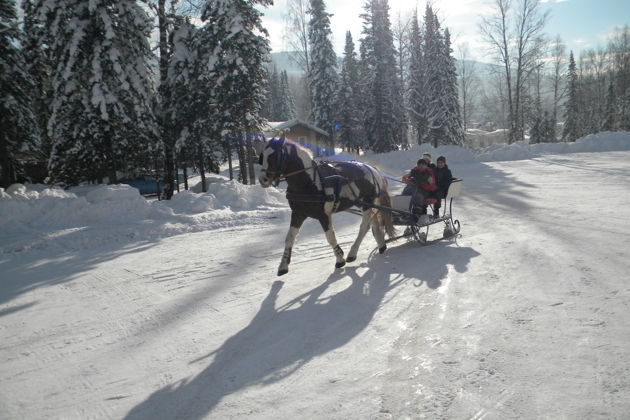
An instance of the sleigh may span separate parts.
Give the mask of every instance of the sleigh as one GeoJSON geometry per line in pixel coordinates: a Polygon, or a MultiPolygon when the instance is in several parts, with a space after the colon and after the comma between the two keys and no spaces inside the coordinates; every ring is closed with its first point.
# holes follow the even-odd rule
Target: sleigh
{"type": "MultiPolygon", "coordinates": [[[[427,243],[428,233],[430,226],[443,224],[443,235],[441,239],[447,238],[457,234],[460,230],[460,222],[453,218],[452,207],[453,199],[459,195],[461,190],[462,180],[455,178],[452,182],[444,199],[443,211],[436,217],[426,214],[421,214],[420,206],[416,205],[418,201],[415,196],[404,195],[394,196],[391,197],[392,204],[391,211],[393,224],[399,226],[405,226],[406,228],[403,234],[393,238],[389,238],[387,242],[393,241],[402,238],[408,238],[413,239],[423,245],[427,243]]],[[[432,210],[438,199],[431,198],[424,201],[428,209],[432,210]]]]}

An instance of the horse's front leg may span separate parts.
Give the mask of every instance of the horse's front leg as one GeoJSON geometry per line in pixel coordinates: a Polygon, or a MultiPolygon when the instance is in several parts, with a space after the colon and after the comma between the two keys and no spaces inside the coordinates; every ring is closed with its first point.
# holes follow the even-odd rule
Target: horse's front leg
{"type": "Polygon", "coordinates": [[[291,258],[292,249],[299,231],[302,225],[306,218],[306,216],[301,214],[297,214],[294,210],[291,215],[291,221],[289,230],[285,239],[285,247],[283,255],[278,270],[277,275],[282,276],[288,272],[288,268],[291,258]]]}
{"type": "Polygon", "coordinates": [[[346,260],[344,258],[344,253],[337,241],[335,232],[332,225],[332,215],[327,214],[319,218],[320,223],[325,233],[327,241],[333,249],[336,258],[336,262],[335,267],[338,268],[342,267],[346,264],[346,260]]]}
{"type": "Polygon", "coordinates": [[[347,259],[348,263],[349,262],[355,261],[357,256],[359,247],[361,243],[368,231],[370,226],[373,215],[372,209],[366,209],[368,210],[363,210],[361,223],[358,235],[349,252],[347,259]]]}

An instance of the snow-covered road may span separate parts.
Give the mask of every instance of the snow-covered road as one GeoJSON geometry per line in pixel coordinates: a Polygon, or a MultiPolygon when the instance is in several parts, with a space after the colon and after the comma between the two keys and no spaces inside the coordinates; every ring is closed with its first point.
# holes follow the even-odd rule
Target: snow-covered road
{"type": "MultiPolygon", "coordinates": [[[[463,225],[460,236],[424,247],[398,240],[381,256],[371,235],[366,236],[357,261],[335,271],[334,257],[317,222],[308,220],[299,236],[288,275],[275,276],[289,219],[286,208],[260,213],[250,222],[159,239],[115,241],[71,252],[61,246],[0,254],[0,419],[116,419],[280,418],[373,419],[403,418],[456,419],[623,419],[630,413],[630,197],[630,151],[540,156],[530,160],[452,165],[453,174],[464,179],[463,191],[453,210],[463,225]]],[[[348,213],[334,217],[340,243],[347,252],[357,231],[360,218],[348,213]]]]}

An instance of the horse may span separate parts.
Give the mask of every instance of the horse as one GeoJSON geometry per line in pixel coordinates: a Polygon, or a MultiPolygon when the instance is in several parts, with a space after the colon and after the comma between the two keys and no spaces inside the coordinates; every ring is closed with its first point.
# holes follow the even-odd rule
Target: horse
{"type": "Polygon", "coordinates": [[[315,162],[309,150],[290,140],[282,138],[270,140],[260,155],[259,162],[262,167],[259,183],[264,189],[272,185],[277,186],[282,179],[288,183],[286,196],[291,210],[290,227],[285,240],[285,247],[278,270],[277,275],[281,276],[288,272],[292,251],[298,232],[307,217],[318,219],[336,258],[335,268],[341,268],[348,262],[356,260],[359,247],[370,226],[378,245],[379,252],[383,253],[387,249],[384,232],[391,238],[396,235],[390,212],[378,208],[391,207],[391,200],[387,190],[387,180],[377,169],[360,162],[315,162]],[[355,205],[362,209],[362,219],[358,235],[345,259],[343,250],[338,244],[332,222],[332,214],[349,209],[355,205]]]}

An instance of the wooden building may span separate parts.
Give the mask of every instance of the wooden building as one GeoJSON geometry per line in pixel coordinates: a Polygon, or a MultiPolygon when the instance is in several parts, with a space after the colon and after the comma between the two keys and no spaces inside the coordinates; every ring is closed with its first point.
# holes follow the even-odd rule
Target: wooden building
{"type": "Polygon", "coordinates": [[[279,138],[283,137],[295,141],[312,150],[315,156],[328,156],[334,154],[334,142],[330,135],[322,129],[314,125],[298,119],[294,119],[283,122],[269,122],[268,127],[264,133],[266,137],[270,138],[274,137],[279,138]]]}

